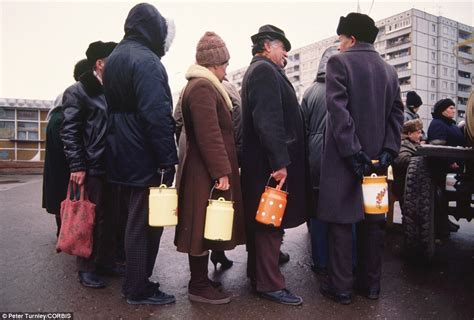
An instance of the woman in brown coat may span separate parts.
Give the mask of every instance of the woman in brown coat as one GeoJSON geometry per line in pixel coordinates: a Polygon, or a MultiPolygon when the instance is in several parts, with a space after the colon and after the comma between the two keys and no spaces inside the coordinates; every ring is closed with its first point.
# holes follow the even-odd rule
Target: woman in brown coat
{"type": "Polygon", "coordinates": [[[217,34],[207,31],[197,44],[196,65],[191,65],[186,74],[188,83],[182,96],[182,110],[186,139],[185,152],[179,164],[179,178],[178,225],[176,229],[175,242],[178,251],[188,253],[191,275],[188,290],[189,300],[214,304],[230,303],[230,296],[214,287],[208,277],[208,250],[229,250],[240,244],[245,244],[245,236],[239,174],[231,114],[232,102],[221,83],[226,74],[226,70],[230,56],[224,42],[217,34]],[[234,201],[234,216],[232,238],[228,241],[211,241],[204,239],[205,216],[210,192],[213,185],[217,190],[213,196],[221,196],[234,201]]]}

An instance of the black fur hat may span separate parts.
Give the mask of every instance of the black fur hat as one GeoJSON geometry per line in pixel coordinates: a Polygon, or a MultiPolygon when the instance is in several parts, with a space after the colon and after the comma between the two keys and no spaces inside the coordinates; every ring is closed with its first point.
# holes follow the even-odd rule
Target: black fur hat
{"type": "Polygon", "coordinates": [[[87,59],[91,65],[95,65],[96,61],[99,59],[101,59],[109,56],[116,46],[118,44],[115,42],[107,42],[97,41],[90,44],[86,52],[86,55],[87,59]]]}
{"type": "Polygon", "coordinates": [[[421,97],[414,91],[410,91],[407,93],[406,100],[406,104],[407,108],[415,108],[420,107],[423,103],[421,97]]]}
{"type": "Polygon", "coordinates": [[[347,36],[354,36],[358,42],[359,41],[373,44],[377,36],[379,29],[375,25],[374,20],[367,15],[364,14],[351,12],[345,17],[341,16],[339,22],[337,29],[337,34],[339,35],[343,34],[347,36]]]}

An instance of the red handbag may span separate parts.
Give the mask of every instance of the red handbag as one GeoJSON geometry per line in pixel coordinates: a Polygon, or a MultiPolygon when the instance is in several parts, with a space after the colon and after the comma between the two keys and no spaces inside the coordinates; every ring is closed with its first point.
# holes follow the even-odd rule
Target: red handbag
{"type": "Polygon", "coordinates": [[[93,236],[93,232],[95,216],[95,209],[96,205],[88,200],[87,194],[83,185],[80,186],[80,196],[77,195],[78,188],[77,184],[70,182],[68,189],[67,196],[65,200],[61,202],[61,227],[56,248],[58,252],[62,251],[68,254],[85,258],[89,258],[92,254],[93,236]],[[71,201],[71,190],[73,193],[73,198],[71,201]]]}

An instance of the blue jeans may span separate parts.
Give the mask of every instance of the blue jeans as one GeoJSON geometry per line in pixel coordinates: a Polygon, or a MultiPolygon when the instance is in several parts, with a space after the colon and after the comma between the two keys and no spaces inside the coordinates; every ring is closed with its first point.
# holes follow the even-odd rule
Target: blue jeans
{"type": "MultiPolygon", "coordinates": [[[[311,218],[310,221],[311,245],[312,247],[312,260],[314,265],[320,268],[327,268],[328,260],[328,236],[327,223],[323,222],[316,218],[311,218]]],[[[355,223],[352,226],[352,240],[353,244],[352,249],[352,264],[353,270],[356,265],[357,253],[356,236],[356,232],[355,223]]]]}

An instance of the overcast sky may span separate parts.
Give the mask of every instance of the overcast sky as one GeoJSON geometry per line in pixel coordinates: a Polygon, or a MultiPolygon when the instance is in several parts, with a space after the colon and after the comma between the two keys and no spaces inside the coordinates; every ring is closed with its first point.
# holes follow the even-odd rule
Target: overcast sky
{"type": "MultiPolygon", "coordinates": [[[[73,82],[72,73],[74,64],[85,56],[85,51],[89,43],[98,40],[119,42],[123,36],[123,25],[128,12],[135,4],[144,1],[10,1],[0,0],[0,97],[7,98],[42,99],[53,99],[73,82]]],[[[193,63],[197,41],[207,31],[213,31],[220,35],[227,44],[231,57],[228,72],[247,65],[251,60],[250,37],[263,24],[273,24],[284,30],[293,47],[298,48],[334,35],[339,17],[357,9],[357,1],[304,1],[300,2],[280,1],[241,1],[237,2],[219,1],[189,1],[151,1],[165,17],[173,19],[176,25],[176,36],[170,50],[162,60],[167,69],[172,91],[178,91],[185,83],[184,74],[189,65],[193,63]]],[[[416,8],[432,14],[444,16],[472,26],[474,14],[472,1],[399,1],[359,1],[362,13],[368,13],[376,21],[412,8],[416,8]]]]}

